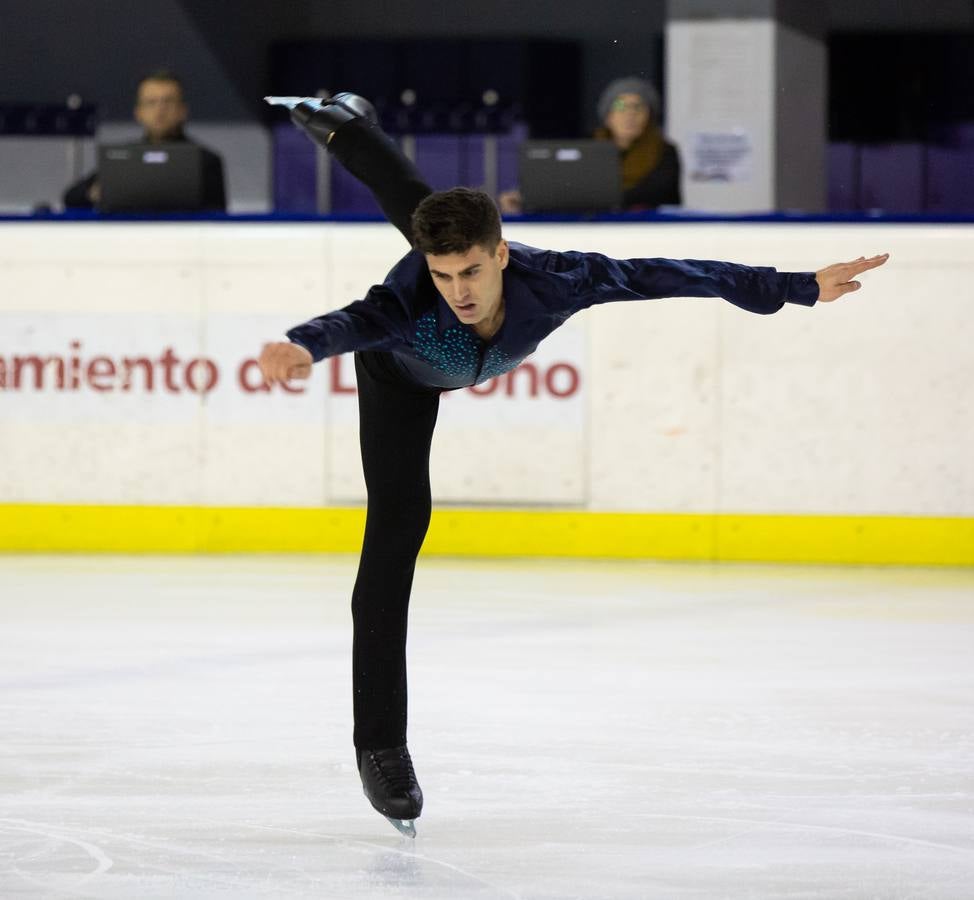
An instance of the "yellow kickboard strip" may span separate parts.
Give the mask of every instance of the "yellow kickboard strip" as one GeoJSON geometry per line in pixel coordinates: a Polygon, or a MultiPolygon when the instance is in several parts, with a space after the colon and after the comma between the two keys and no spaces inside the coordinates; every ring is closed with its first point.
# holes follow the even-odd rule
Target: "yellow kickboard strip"
{"type": "MultiPolygon", "coordinates": [[[[755,561],[816,563],[974,566],[974,518],[665,514],[450,508],[435,510],[423,554],[480,557],[555,557],[755,561]]],[[[273,508],[27,505],[0,505],[0,552],[220,553],[356,553],[360,547],[366,514],[362,508],[273,508]]]]}

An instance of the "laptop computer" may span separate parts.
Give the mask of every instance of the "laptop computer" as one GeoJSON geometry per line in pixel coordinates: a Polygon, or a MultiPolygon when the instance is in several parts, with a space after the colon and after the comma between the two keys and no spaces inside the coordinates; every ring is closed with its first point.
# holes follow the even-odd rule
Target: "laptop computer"
{"type": "Polygon", "coordinates": [[[203,208],[203,157],[201,148],[191,143],[175,143],[103,145],[98,148],[98,178],[101,194],[98,210],[107,212],[136,211],[197,211],[203,208]]]}
{"type": "Polygon", "coordinates": [[[519,150],[519,178],[524,212],[605,212],[620,208],[622,195],[621,168],[618,149],[610,140],[532,140],[523,142],[519,150]]]}

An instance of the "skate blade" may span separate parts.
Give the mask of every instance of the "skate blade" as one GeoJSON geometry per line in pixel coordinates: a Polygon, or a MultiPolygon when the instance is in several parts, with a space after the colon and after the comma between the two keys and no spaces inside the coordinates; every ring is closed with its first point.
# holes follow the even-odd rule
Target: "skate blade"
{"type": "Polygon", "coordinates": [[[301,103],[306,102],[320,107],[321,102],[320,98],[312,97],[282,96],[266,96],[263,98],[269,105],[283,106],[289,109],[293,109],[301,103]]]}
{"type": "Polygon", "coordinates": [[[416,831],[413,820],[402,820],[384,816],[402,835],[415,839],[416,835],[416,831]]]}

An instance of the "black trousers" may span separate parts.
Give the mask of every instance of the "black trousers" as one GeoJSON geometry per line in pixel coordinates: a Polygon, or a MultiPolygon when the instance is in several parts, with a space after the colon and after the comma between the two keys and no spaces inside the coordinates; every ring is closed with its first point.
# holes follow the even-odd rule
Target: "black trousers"
{"type": "MultiPolygon", "coordinates": [[[[440,389],[423,387],[404,377],[385,352],[356,352],[361,454],[368,496],[366,525],[358,572],[352,596],[354,744],[358,750],[395,747],[406,743],[407,703],[406,650],[408,609],[416,559],[426,535],[431,513],[429,460],[432,437],[438,413],[440,389]]],[[[354,120],[335,133],[328,148],[344,167],[370,188],[389,219],[411,243],[410,217],[417,204],[431,191],[413,166],[381,130],[365,120],[354,120]]]]}

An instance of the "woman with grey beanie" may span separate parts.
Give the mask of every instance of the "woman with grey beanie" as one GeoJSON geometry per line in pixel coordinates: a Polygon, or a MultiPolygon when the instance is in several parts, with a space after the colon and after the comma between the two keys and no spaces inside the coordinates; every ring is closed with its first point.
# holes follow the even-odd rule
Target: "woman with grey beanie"
{"type": "Polygon", "coordinates": [[[677,205],[681,203],[680,184],[680,163],[677,148],[665,139],[660,128],[660,97],[654,85],[643,79],[632,77],[618,79],[607,86],[599,98],[597,110],[602,126],[596,132],[596,137],[613,140],[620,152],[623,186],[623,207],[628,208],[653,208],[663,205],[677,205]]]}
{"type": "MultiPolygon", "coordinates": [[[[647,80],[636,77],[625,77],[611,82],[602,92],[596,105],[600,124],[594,135],[597,139],[612,140],[619,151],[623,188],[622,205],[625,210],[651,209],[665,205],[681,204],[679,153],[675,145],[665,139],[660,128],[660,96],[654,85],[647,80]]],[[[502,193],[498,200],[503,213],[521,213],[521,194],[515,190],[502,193]]]]}

